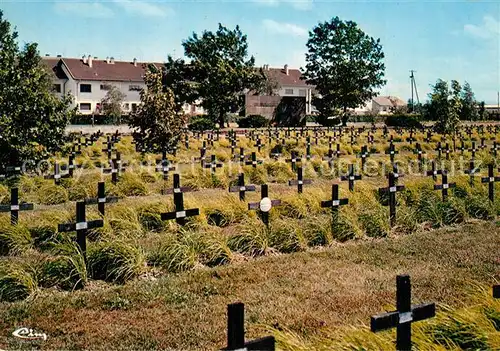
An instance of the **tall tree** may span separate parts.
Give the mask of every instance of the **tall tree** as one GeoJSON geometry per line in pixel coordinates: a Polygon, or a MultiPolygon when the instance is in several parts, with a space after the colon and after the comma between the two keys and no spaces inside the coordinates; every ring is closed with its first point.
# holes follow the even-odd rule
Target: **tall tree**
{"type": "Polygon", "coordinates": [[[425,107],[425,115],[426,119],[432,120],[436,121],[435,126],[436,131],[445,134],[450,134],[456,131],[460,121],[459,117],[462,106],[461,97],[461,86],[457,81],[453,80],[451,82],[451,87],[449,87],[448,82],[438,79],[437,83],[432,87],[432,91],[429,95],[429,100],[425,107]]]}
{"type": "Polygon", "coordinates": [[[2,17],[4,12],[0,11],[0,165],[18,165],[25,161],[38,161],[47,157],[52,153],[61,149],[64,144],[64,137],[65,129],[74,111],[70,111],[71,97],[67,94],[61,99],[53,94],[53,83],[51,73],[42,63],[35,43],[26,44],[23,49],[19,49],[17,41],[18,35],[16,31],[12,31],[10,23],[2,17]]]}
{"type": "Polygon", "coordinates": [[[170,89],[163,86],[163,82],[164,72],[156,69],[150,66],[146,71],[144,79],[147,88],[140,92],[141,102],[136,113],[132,114],[128,125],[133,129],[133,134],[135,141],[145,146],[152,152],[160,153],[164,151],[168,153],[172,153],[175,147],[181,139],[183,135],[186,119],[182,112],[176,110],[174,95],[170,89]]]}
{"type": "Polygon", "coordinates": [[[112,119],[115,123],[121,119],[122,113],[122,104],[126,96],[117,86],[111,85],[105,96],[101,101],[101,107],[103,115],[112,119]]]}
{"type": "Polygon", "coordinates": [[[461,94],[461,99],[462,107],[460,113],[460,120],[468,120],[475,121],[479,119],[478,103],[475,98],[475,96],[469,83],[465,81],[461,94]]]}
{"type": "Polygon", "coordinates": [[[315,86],[317,93],[313,97],[313,103],[320,113],[320,119],[324,120],[329,117],[340,113],[344,126],[349,116],[348,110],[359,106],[379,94],[375,90],[385,85],[384,74],[385,66],[383,62],[384,56],[380,39],[375,39],[365,34],[353,21],[343,21],[337,17],[327,22],[319,23],[309,34],[309,38],[307,43],[306,66],[303,76],[307,83],[315,86]]]}
{"type": "Polygon", "coordinates": [[[186,57],[190,59],[192,77],[196,87],[196,97],[201,99],[201,105],[218,122],[220,127],[224,127],[225,117],[229,112],[236,113],[241,109],[244,101],[241,97],[245,90],[260,89],[265,76],[254,68],[255,60],[253,56],[248,58],[248,49],[247,36],[243,34],[238,25],[233,31],[219,24],[217,32],[204,31],[200,37],[195,33],[189,38],[183,42],[186,57]]]}
{"type": "Polygon", "coordinates": [[[480,120],[485,120],[487,116],[486,115],[485,101],[481,101],[479,105],[478,118],[480,120]]]}

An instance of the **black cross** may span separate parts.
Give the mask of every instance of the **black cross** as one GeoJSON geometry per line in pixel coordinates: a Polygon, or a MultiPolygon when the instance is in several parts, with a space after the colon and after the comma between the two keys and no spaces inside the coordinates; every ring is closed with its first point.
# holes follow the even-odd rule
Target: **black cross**
{"type": "Polygon", "coordinates": [[[291,164],[292,171],[294,171],[295,172],[297,168],[297,162],[301,162],[301,157],[297,156],[294,150],[293,152],[292,150],[291,154],[291,158],[286,160],[286,162],[290,162],[291,164]]]}
{"type": "Polygon", "coordinates": [[[306,159],[309,160],[311,159],[311,143],[309,135],[306,139],[306,159]]]}
{"type": "Polygon", "coordinates": [[[105,215],[105,204],[108,203],[115,203],[118,201],[118,197],[106,197],[105,187],[105,183],[103,182],[99,182],[98,185],[98,189],[97,198],[89,198],[84,200],[85,204],[88,205],[93,205],[97,204],[99,213],[103,216],[105,215]]]}
{"type": "Polygon", "coordinates": [[[446,154],[446,160],[449,160],[450,159],[450,155],[449,157],[451,151],[448,143],[445,144],[445,148],[444,150],[446,154]]]}
{"type": "Polygon", "coordinates": [[[246,157],[244,153],[244,148],[242,147],[240,147],[239,160],[241,165],[243,165],[245,161],[246,157]]]}
{"type": "Polygon", "coordinates": [[[441,158],[442,148],[441,142],[438,142],[437,146],[435,150],[436,151],[438,152],[438,159],[440,159],[441,158]]]}
{"type": "Polygon", "coordinates": [[[493,298],[500,299],[500,285],[495,285],[497,286],[493,286],[493,298]]]}
{"type": "Polygon", "coordinates": [[[175,166],[170,166],[170,162],[167,157],[165,151],[163,151],[162,156],[162,158],[157,165],[155,169],[156,172],[162,172],[163,174],[163,180],[168,180],[169,178],[169,172],[171,171],[175,171],[175,166]]]}
{"type": "Polygon", "coordinates": [[[202,148],[200,150],[200,154],[199,161],[201,162],[201,166],[203,167],[205,162],[205,156],[207,148],[206,147],[206,141],[203,141],[202,146],[202,148]]]}
{"type": "Polygon", "coordinates": [[[497,158],[497,156],[498,146],[496,141],[494,141],[492,147],[491,152],[492,152],[494,157],[497,158]]]}
{"type": "Polygon", "coordinates": [[[390,159],[391,163],[394,163],[394,158],[396,153],[397,155],[399,152],[395,150],[394,144],[393,144],[391,140],[389,148],[385,153],[390,155],[390,159]]]}
{"type": "MultiPolygon", "coordinates": [[[[106,152],[107,154],[108,160],[111,159],[112,155],[112,153],[114,150],[114,143],[110,138],[110,136],[107,136],[107,141],[102,144],[106,144],[106,148],[101,150],[103,151],[101,152],[106,152]]],[[[140,146],[137,143],[136,145],[136,151],[139,151],[138,147],[140,146]]]]}
{"type": "Polygon", "coordinates": [[[377,332],[389,329],[396,328],[396,350],[401,351],[411,351],[412,347],[411,334],[411,327],[412,323],[428,319],[434,317],[436,313],[435,303],[415,305],[411,306],[411,288],[410,277],[407,275],[397,275],[396,306],[396,311],[382,314],[371,317],[370,328],[372,332],[377,332]]]}
{"type": "Polygon", "coordinates": [[[429,129],[426,134],[426,138],[424,138],[424,141],[428,143],[431,142],[432,134],[432,133],[429,129]]]}
{"type": "Polygon", "coordinates": [[[337,221],[338,215],[339,206],[347,205],[348,204],[348,200],[347,198],[341,199],[339,197],[339,185],[337,184],[332,184],[332,200],[329,200],[321,201],[321,207],[324,208],[331,208],[332,214],[332,227],[334,226],[337,221]]]}
{"type": "Polygon", "coordinates": [[[489,164],[488,167],[488,177],[485,177],[481,178],[481,182],[484,183],[488,183],[488,188],[489,200],[494,203],[494,183],[500,181],[500,177],[495,177],[494,174],[494,168],[493,164],[489,164]]]}
{"type": "Polygon", "coordinates": [[[361,158],[361,162],[362,168],[364,171],[366,160],[370,155],[368,151],[368,147],[366,146],[362,146],[361,148],[361,152],[356,156],[360,158],[361,158]]]}
{"type": "Polygon", "coordinates": [[[121,155],[118,151],[116,154],[115,160],[114,158],[111,162],[111,168],[102,170],[104,174],[111,173],[112,177],[112,183],[115,184],[118,182],[118,177],[122,171],[124,171],[123,167],[122,166],[121,155]]]}
{"type": "Polygon", "coordinates": [[[11,220],[11,225],[17,225],[19,216],[19,211],[26,211],[35,209],[33,203],[28,203],[22,202],[24,203],[19,204],[18,188],[11,188],[11,199],[10,204],[6,205],[0,205],[0,212],[10,212],[11,220]]]}
{"type": "Polygon", "coordinates": [[[360,175],[356,175],[354,171],[354,167],[353,164],[349,164],[348,169],[348,175],[344,176],[342,176],[339,178],[343,181],[348,181],[349,186],[349,190],[352,191],[354,190],[354,184],[356,180],[361,180],[362,178],[362,176],[360,175]]]}
{"type": "Polygon", "coordinates": [[[62,178],[68,178],[71,176],[68,174],[61,174],[60,171],[60,167],[58,163],[56,161],[54,164],[54,172],[52,175],[48,175],[43,178],[48,179],[54,179],[54,183],[57,185],[59,185],[62,178]]]}
{"type": "Polygon", "coordinates": [[[254,168],[258,167],[257,166],[257,164],[261,164],[262,162],[261,160],[257,160],[255,152],[252,152],[251,157],[251,159],[249,161],[245,162],[245,165],[250,165],[254,168]]]}
{"type": "Polygon", "coordinates": [[[245,185],[244,177],[244,173],[240,173],[238,177],[238,185],[229,187],[229,192],[239,192],[239,197],[240,201],[245,201],[245,192],[248,191],[252,191],[250,192],[256,191],[256,189],[255,185],[245,185]]]}
{"type": "Polygon", "coordinates": [[[103,227],[103,220],[86,221],[86,207],[85,202],[81,201],[76,203],[76,222],[74,223],[58,224],[58,232],[72,232],[76,231],[77,235],[76,241],[82,252],[84,258],[86,261],[86,239],[89,228],[90,229],[98,228],[103,227]]]}
{"type": "Polygon", "coordinates": [[[434,185],[434,190],[442,190],[442,198],[443,202],[447,200],[448,193],[448,189],[456,187],[456,183],[448,183],[447,172],[443,170],[441,173],[442,180],[442,184],[440,184],[434,185]]]}
{"type": "MultiPolygon", "coordinates": [[[[399,173],[398,169],[398,165],[396,163],[392,165],[392,174],[394,175],[395,183],[396,185],[399,179],[400,178],[404,177],[404,175],[400,173],[399,173]]],[[[390,173],[386,175],[386,178],[388,178],[391,173],[390,173]]]]}
{"type": "Polygon", "coordinates": [[[260,212],[260,216],[263,222],[268,226],[269,224],[269,212],[273,207],[281,204],[281,200],[270,200],[268,192],[268,185],[264,183],[261,187],[261,202],[249,203],[248,206],[248,210],[257,210],[260,212]]]}
{"type": "Polygon", "coordinates": [[[417,158],[419,163],[419,170],[422,171],[423,165],[423,152],[420,143],[416,143],[416,147],[414,151],[412,152],[415,154],[417,154],[417,158]]]}
{"type": "Polygon", "coordinates": [[[223,164],[219,163],[217,163],[216,156],[217,155],[211,155],[211,162],[207,163],[205,163],[203,167],[206,168],[210,168],[212,174],[215,174],[217,168],[219,168],[223,167],[223,164]]]}
{"type": "Polygon", "coordinates": [[[434,161],[432,161],[431,164],[431,170],[426,172],[427,177],[428,176],[432,176],[434,181],[437,179],[437,175],[438,175],[442,174],[442,170],[436,170],[436,166],[434,161]]]}
{"type": "Polygon", "coordinates": [[[464,151],[466,150],[463,138],[461,141],[461,145],[459,149],[461,151],[461,155],[463,155],[464,151]]]}
{"type": "Polygon", "coordinates": [[[467,151],[470,151],[471,153],[471,155],[473,159],[475,158],[475,154],[478,150],[476,149],[475,142],[472,142],[472,148],[467,151]]]}
{"type": "Polygon", "coordinates": [[[260,152],[262,147],[265,146],[262,143],[260,138],[257,138],[256,143],[254,146],[258,148],[258,152],[260,152]]]}
{"type": "Polygon", "coordinates": [[[166,194],[174,194],[175,211],[161,214],[161,219],[162,221],[175,219],[178,225],[183,225],[187,222],[184,220],[188,217],[195,216],[199,215],[199,209],[184,209],[183,192],[194,190],[189,187],[180,187],[180,176],[176,173],[173,180],[173,188],[167,189],[165,191],[166,194]]]}
{"type": "Polygon", "coordinates": [[[189,137],[187,133],[185,135],[184,145],[185,143],[185,147],[188,151],[189,149],[189,137]]]}
{"type": "Polygon", "coordinates": [[[246,342],[245,341],[244,318],[244,303],[235,303],[227,306],[227,347],[222,349],[226,351],[261,350],[262,351],[275,351],[275,340],[274,336],[270,336],[246,342]]]}
{"type": "Polygon", "coordinates": [[[69,155],[68,162],[68,176],[72,178],[74,174],[74,170],[83,166],[80,165],[76,165],[74,162],[75,156],[71,155],[69,155]]]}
{"type": "Polygon", "coordinates": [[[475,167],[475,162],[473,158],[469,163],[469,170],[465,170],[464,172],[465,174],[469,174],[469,182],[471,187],[474,187],[475,182],[474,181],[474,177],[476,173],[478,173],[479,170],[480,169],[475,167]]]}
{"type": "Polygon", "coordinates": [[[303,179],[303,171],[302,167],[298,167],[297,170],[297,180],[289,180],[289,186],[292,186],[297,185],[297,189],[298,193],[302,193],[303,191],[303,185],[306,184],[311,184],[312,182],[312,180],[308,179],[303,179]]]}
{"type": "Polygon", "coordinates": [[[413,136],[413,132],[414,134],[413,130],[410,130],[410,134],[409,138],[405,139],[410,142],[410,145],[412,145],[413,141],[417,141],[416,140],[413,136]]]}
{"type": "Polygon", "coordinates": [[[396,207],[397,203],[396,198],[396,192],[403,190],[404,186],[400,185],[396,185],[396,178],[393,173],[390,173],[388,178],[389,180],[389,187],[385,188],[379,188],[379,195],[385,195],[389,194],[389,202],[388,204],[390,208],[390,221],[391,227],[395,225],[396,217],[396,207]]]}

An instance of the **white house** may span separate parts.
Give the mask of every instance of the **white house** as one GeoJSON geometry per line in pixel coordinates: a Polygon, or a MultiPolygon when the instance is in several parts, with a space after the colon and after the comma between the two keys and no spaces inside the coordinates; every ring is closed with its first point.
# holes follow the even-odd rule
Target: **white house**
{"type": "MultiPolygon", "coordinates": [[[[145,88],[144,77],[146,63],[139,62],[135,59],[129,62],[125,61],[117,61],[112,57],[103,60],[90,55],[80,58],[62,58],[44,57],[43,62],[54,71],[54,93],[60,95],[68,93],[73,96],[75,105],[81,114],[99,114],[101,110],[101,102],[112,85],[116,87],[126,95],[121,107],[125,114],[134,111],[140,103],[140,91],[145,88]]],[[[197,106],[186,105],[184,109],[187,114],[204,112],[197,106]]],[[[163,66],[163,63],[150,63],[159,68],[163,66]]]]}
{"type": "Polygon", "coordinates": [[[359,115],[368,114],[375,114],[386,115],[391,113],[394,109],[399,107],[403,107],[407,105],[403,100],[398,97],[394,96],[378,96],[367,102],[363,105],[359,107],[354,109],[354,113],[359,115]]]}

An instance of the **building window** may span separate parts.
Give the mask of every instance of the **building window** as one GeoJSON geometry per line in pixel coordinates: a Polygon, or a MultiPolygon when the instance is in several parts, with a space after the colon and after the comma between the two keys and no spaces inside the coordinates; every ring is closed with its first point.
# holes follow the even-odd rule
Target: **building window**
{"type": "Polygon", "coordinates": [[[53,87],[53,91],[57,93],[61,93],[61,84],[54,84],[53,87]]]}
{"type": "Polygon", "coordinates": [[[92,84],[80,84],[80,92],[83,93],[90,93],[92,92],[91,85],[92,84]]]}
{"type": "Polygon", "coordinates": [[[306,89],[299,89],[299,96],[301,96],[305,97],[306,95],[306,89]]]}
{"type": "Polygon", "coordinates": [[[80,111],[90,111],[91,109],[91,103],[80,103],[79,106],[80,111]]]}
{"type": "Polygon", "coordinates": [[[128,111],[130,108],[130,104],[128,103],[124,103],[123,108],[123,109],[128,111]]]}
{"type": "Polygon", "coordinates": [[[136,112],[137,110],[137,104],[136,103],[132,103],[131,107],[132,105],[132,112],[136,112]]]}
{"type": "Polygon", "coordinates": [[[294,90],[292,89],[285,89],[285,94],[288,95],[292,95],[294,94],[294,90]]]}
{"type": "Polygon", "coordinates": [[[141,91],[142,89],[140,85],[129,85],[129,91],[141,91]]]}
{"type": "Polygon", "coordinates": [[[107,84],[101,84],[100,86],[100,90],[106,90],[106,91],[111,89],[111,85],[107,84]]]}

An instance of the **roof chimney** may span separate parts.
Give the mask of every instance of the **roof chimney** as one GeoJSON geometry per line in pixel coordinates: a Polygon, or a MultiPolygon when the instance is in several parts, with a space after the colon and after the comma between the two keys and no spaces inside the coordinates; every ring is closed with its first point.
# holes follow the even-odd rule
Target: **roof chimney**
{"type": "Polygon", "coordinates": [[[88,60],[87,62],[87,56],[85,55],[83,55],[82,58],[83,63],[86,64],[87,64],[88,60]]]}
{"type": "Polygon", "coordinates": [[[90,68],[92,68],[92,63],[93,59],[91,55],[88,55],[88,58],[87,63],[90,68]]]}
{"type": "Polygon", "coordinates": [[[60,58],[63,56],[59,54],[58,53],[57,57],[60,58]]]}
{"type": "Polygon", "coordinates": [[[110,61],[109,57],[106,57],[106,63],[108,63],[109,65],[110,61]]]}
{"type": "Polygon", "coordinates": [[[137,66],[137,59],[135,58],[134,57],[133,62],[134,66],[137,66]]]}
{"type": "Polygon", "coordinates": [[[46,53],[45,55],[46,57],[50,57],[50,54],[46,53]]]}
{"type": "Polygon", "coordinates": [[[286,64],[285,63],[284,68],[286,75],[289,75],[289,71],[288,64],[286,64]]]}
{"type": "Polygon", "coordinates": [[[110,57],[110,63],[113,64],[115,63],[115,61],[114,57],[110,57]]]}

